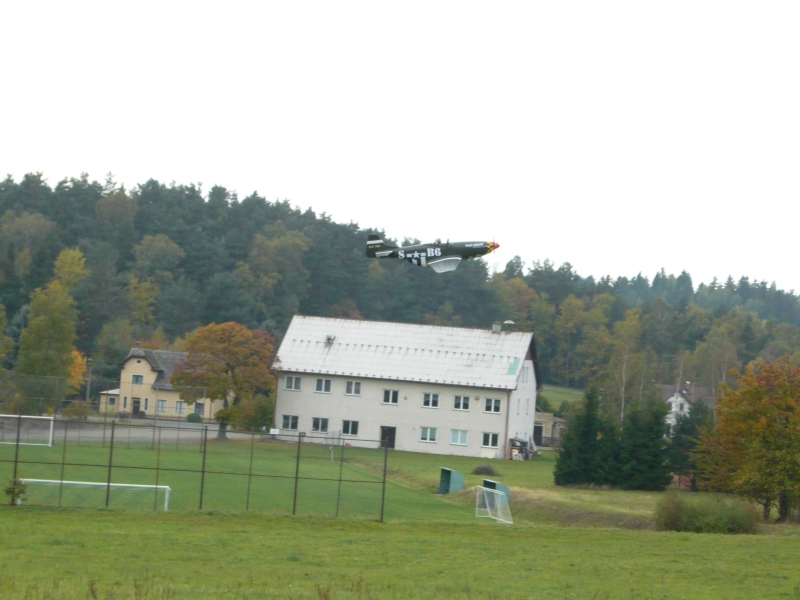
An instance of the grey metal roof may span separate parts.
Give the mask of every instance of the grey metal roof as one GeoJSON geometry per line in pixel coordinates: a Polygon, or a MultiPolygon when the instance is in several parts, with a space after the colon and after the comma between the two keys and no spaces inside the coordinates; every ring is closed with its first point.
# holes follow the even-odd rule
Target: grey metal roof
{"type": "Polygon", "coordinates": [[[144,358],[151,366],[152,370],[157,372],[156,378],[152,386],[153,389],[172,390],[173,388],[170,379],[174,367],[180,362],[186,359],[188,353],[162,350],[152,350],[135,347],[130,350],[127,359],[134,358],[144,358]]]}
{"type": "Polygon", "coordinates": [[[531,349],[535,355],[532,333],[516,332],[492,333],[488,330],[301,316],[295,315],[279,348],[274,366],[282,371],[434,383],[502,389],[515,389],[522,364],[531,349]]]}

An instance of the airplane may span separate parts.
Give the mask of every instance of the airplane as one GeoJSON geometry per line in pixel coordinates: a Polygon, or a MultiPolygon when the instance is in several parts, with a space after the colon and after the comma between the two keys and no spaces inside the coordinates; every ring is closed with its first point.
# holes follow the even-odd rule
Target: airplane
{"type": "Polygon", "coordinates": [[[462,260],[483,256],[496,250],[500,246],[495,242],[444,242],[439,239],[432,243],[422,244],[400,247],[387,244],[378,235],[370,234],[367,241],[366,256],[370,258],[390,258],[404,260],[421,267],[429,267],[438,273],[454,271],[462,260]]]}

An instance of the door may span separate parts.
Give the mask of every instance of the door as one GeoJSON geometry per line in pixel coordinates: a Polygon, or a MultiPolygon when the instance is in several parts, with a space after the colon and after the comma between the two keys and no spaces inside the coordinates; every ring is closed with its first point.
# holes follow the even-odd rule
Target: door
{"type": "Polygon", "coordinates": [[[387,447],[391,449],[395,448],[396,427],[381,426],[381,447],[387,447]]]}
{"type": "Polygon", "coordinates": [[[132,398],[132,415],[133,417],[137,417],[140,411],[141,405],[141,400],[138,398],[132,398]]]}
{"type": "Polygon", "coordinates": [[[543,424],[534,424],[534,432],[533,436],[534,440],[534,444],[541,447],[543,439],[543,424]]]}

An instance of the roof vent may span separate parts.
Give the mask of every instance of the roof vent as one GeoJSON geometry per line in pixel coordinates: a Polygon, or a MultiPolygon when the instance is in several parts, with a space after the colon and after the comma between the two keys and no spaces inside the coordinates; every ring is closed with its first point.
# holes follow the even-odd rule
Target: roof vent
{"type": "Polygon", "coordinates": [[[335,339],[335,335],[329,334],[327,336],[326,334],[325,345],[330,347],[333,343],[335,339]]]}
{"type": "Polygon", "coordinates": [[[502,330],[502,324],[498,321],[492,323],[491,332],[494,334],[500,334],[502,330]]]}

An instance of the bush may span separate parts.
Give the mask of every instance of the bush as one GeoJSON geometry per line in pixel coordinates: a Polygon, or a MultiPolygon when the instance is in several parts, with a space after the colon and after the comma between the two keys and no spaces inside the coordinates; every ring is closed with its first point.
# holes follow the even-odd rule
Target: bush
{"type": "Polygon", "coordinates": [[[86,420],[90,412],[88,404],[84,401],[72,400],[69,405],[62,410],[62,414],[70,419],[81,420],[86,420]]]}
{"type": "Polygon", "coordinates": [[[193,412],[188,414],[186,420],[190,423],[201,423],[204,421],[203,420],[202,416],[196,413],[193,412]]]}
{"type": "Polygon", "coordinates": [[[704,493],[688,493],[670,489],[659,501],[656,507],[655,518],[657,526],[660,530],[677,531],[685,531],[699,533],[754,533],[760,517],[754,506],[738,497],[704,493]]]}
{"type": "Polygon", "coordinates": [[[501,476],[501,474],[494,469],[491,465],[485,463],[478,466],[472,470],[472,474],[479,475],[501,476]]]}

